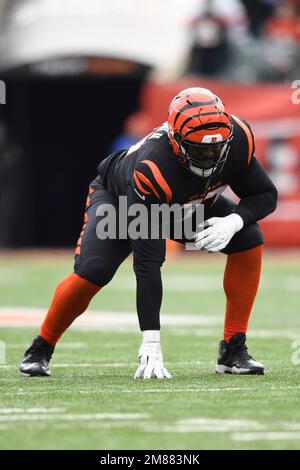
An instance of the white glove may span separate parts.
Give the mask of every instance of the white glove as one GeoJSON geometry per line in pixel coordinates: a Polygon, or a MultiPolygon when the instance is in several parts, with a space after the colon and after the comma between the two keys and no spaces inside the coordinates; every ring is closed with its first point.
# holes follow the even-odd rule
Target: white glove
{"type": "Polygon", "coordinates": [[[139,378],[143,376],[144,379],[149,379],[153,376],[159,379],[169,379],[172,377],[163,364],[163,358],[160,345],[160,330],[148,330],[142,332],[143,336],[142,342],[139,351],[139,358],[140,364],[134,376],[135,379],[139,378]]]}
{"type": "Polygon", "coordinates": [[[195,241],[195,245],[198,249],[205,250],[211,253],[220,251],[224,249],[227,245],[236,232],[242,229],[243,225],[243,219],[237,214],[233,213],[225,217],[213,217],[202,223],[197,227],[203,230],[194,236],[195,241]],[[202,229],[208,226],[208,228],[202,229]]]}

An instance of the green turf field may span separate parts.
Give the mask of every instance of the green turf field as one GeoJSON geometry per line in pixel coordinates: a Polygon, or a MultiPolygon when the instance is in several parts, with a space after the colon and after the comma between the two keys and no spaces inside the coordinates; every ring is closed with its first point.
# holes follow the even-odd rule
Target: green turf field
{"type": "MultiPolygon", "coordinates": [[[[52,362],[52,378],[25,379],[19,376],[17,366],[27,345],[38,329],[34,327],[4,326],[0,328],[0,339],[6,350],[6,363],[0,366],[0,449],[300,449],[300,352],[300,317],[299,310],[300,266],[299,257],[265,257],[262,286],[253,313],[248,343],[250,352],[267,366],[267,374],[263,377],[218,376],[213,373],[218,341],[222,330],[224,299],[222,288],[222,275],[225,258],[221,255],[203,256],[196,255],[168,262],[164,266],[165,291],[162,312],[162,323],[167,323],[162,332],[162,345],[166,366],[173,375],[172,381],[133,381],[140,338],[134,322],[114,321],[114,314],[101,332],[101,313],[95,313],[100,325],[96,328],[75,328],[68,331],[59,344],[52,362]]],[[[50,300],[56,283],[69,272],[72,262],[71,254],[31,254],[19,256],[2,256],[0,263],[0,314],[4,307],[46,308],[50,300]]],[[[110,312],[135,312],[134,280],[130,259],[121,269],[113,281],[93,302],[90,309],[103,312],[106,319],[110,312]]]]}

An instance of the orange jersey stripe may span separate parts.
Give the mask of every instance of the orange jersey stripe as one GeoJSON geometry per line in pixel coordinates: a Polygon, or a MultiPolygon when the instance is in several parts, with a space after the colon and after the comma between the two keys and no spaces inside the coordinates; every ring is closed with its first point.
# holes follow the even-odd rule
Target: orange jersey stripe
{"type": "Polygon", "coordinates": [[[89,206],[91,201],[90,200],[90,195],[94,192],[94,188],[90,187],[89,186],[89,190],[88,195],[86,201],[86,208],[89,206]]]}
{"type": "MultiPolygon", "coordinates": [[[[84,217],[84,221],[81,232],[78,239],[77,244],[77,246],[75,252],[76,256],[77,254],[79,255],[81,254],[81,250],[82,240],[85,230],[88,220],[88,214],[85,210],[84,217]]],[[[87,211],[89,204],[90,206],[90,196],[88,196],[94,192],[94,188],[89,187],[89,191],[86,202],[86,209],[87,211]]]]}
{"type": "MultiPolygon", "coordinates": [[[[157,197],[159,200],[160,198],[160,197],[157,191],[151,182],[145,175],[140,172],[136,170],[136,173],[139,179],[143,181],[148,187],[150,187],[153,192],[157,197]]],[[[148,194],[150,194],[149,192],[148,194]]]]}
{"type": "Polygon", "coordinates": [[[247,137],[248,143],[248,164],[249,166],[253,152],[254,145],[253,144],[253,138],[250,130],[240,119],[235,116],[232,116],[244,131],[247,137]]]}
{"type": "Polygon", "coordinates": [[[167,202],[171,202],[170,201],[172,197],[172,193],[171,189],[166,181],[163,176],[157,165],[153,162],[149,160],[144,160],[140,163],[146,163],[144,164],[148,165],[151,170],[156,181],[165,193],[167,198],[167,202]]]}
{"type": "Polygon", "coordinates": [[[136,173],[136,171],[134,171],[134,176],[133,174],[135,182],[140,191],[141,191],[145,194],[150,194],[150,192],[145,190],[141,184],[138,177],[136,173]]]}

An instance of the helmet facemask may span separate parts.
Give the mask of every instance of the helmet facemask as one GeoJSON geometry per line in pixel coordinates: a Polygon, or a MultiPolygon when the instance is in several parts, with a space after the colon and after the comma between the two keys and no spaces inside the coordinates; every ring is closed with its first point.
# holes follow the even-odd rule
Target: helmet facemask
{"type": "Polygon", "coordinates": [[[178,133],[174,133],[174,138],[179,147],[182,160],[185,161],[185,166],[194,174],[202,178],[208,178],[215,176],[221,172],[226,162],[228,155],[230,146],[230,142],[232,139],[232,134],[225,140],[218,142],[210,143],[197,143],[186,139],[178,133]]]}

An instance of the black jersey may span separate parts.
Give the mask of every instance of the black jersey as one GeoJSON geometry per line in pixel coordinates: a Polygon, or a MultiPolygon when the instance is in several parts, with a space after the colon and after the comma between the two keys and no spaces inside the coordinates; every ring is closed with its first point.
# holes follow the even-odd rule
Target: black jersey
{"type": "Polygon", "coordinates": [[[235,210],[243,219],[245,226],[266,216],[275,209],[277,192],[274,185],[259,162],[254,157],[255,148],[253,135],[248,124],[232,114],[231,119],[233,127],[233,138],[231,142],[228,157],[221,171],[216,175],[208,179],[204,179],[192,173],[180,163],[170,146],[166,123],[127,150],[116,152],[102,161],[98,167],[98,171],[105,186],[109,191],[117,195],[131,195],[136,202],[148,204],[159,203],[178,203],[182,205],[195,200],[212,206],[228,185],[241,200],[235,210]]]}
{"type": "MultiPolygon", "coordinates": [[[[101,162],[98,168],[99,177],[94,186],[101,196],[103,191],[118,196],[127,195],[129,203],[136,202],[143,203],[148,206],[155,203],[184,204],[194,201],[204,202],[204,218],[224,217],[235,211],[243,218],[244,228],[234,235],[226,247],[221,251],[226,254],[247,250],[263,243],[261,231],[255,222],[271,213],[276,208],[277,190],[263,168],[254,156],[254,140],[249,124],[232,115],[233,135],[227,159],[220,172],[209,179],[204,179],[193,174],[181,164],[170,146],[166,124],[164,124],[128,150],[114,153],[101,162]],[[238,205],[221,195],[228,185],[240,199],[238,205]]],[[[165,239],[131,237],[128,242],[133,254],[133,265],[137,280],[137,308],[141,329],[160,329],[159,316],[163,288],[160,269],[165,257],[165,239]]],[[[117,256],[123,256],[121,248],[109,250],[102,243],[99,249],[84,250],[93,254],[93,263],[96,267],[94,255],[108,257],[108,265],[117,256]]],[[[183,237],[174,237],[171,232],[170,237],[182,243],[194,241],[183,237]]],[[[87,241],[91,246],[91,237],[87,241]]]]}

